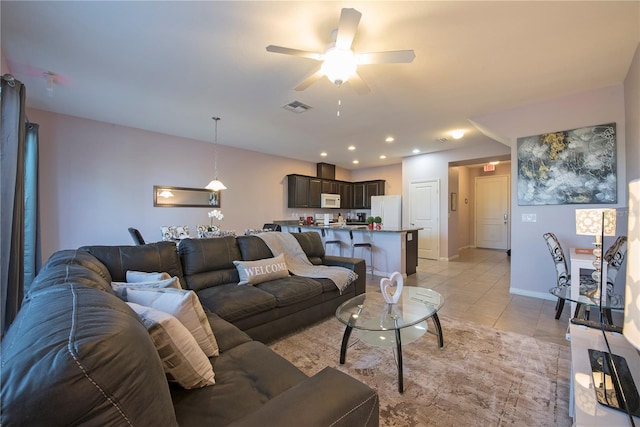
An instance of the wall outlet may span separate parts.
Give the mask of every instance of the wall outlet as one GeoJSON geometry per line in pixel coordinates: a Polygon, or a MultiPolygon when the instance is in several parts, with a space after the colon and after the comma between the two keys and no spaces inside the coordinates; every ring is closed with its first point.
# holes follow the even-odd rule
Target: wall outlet
{"type": "Polygon", "coordinates": [[[522,222],[527,222],[534,223],[537,221],[537,217],[536,214],[524,214],[523,212],[522,217],[522,222]]]}

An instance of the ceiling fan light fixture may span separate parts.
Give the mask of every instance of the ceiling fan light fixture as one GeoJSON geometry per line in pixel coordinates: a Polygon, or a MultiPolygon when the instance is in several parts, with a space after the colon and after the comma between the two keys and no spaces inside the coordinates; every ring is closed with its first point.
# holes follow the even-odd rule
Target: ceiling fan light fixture
{"type": "Polygon", "coordinates": [[[335,47],[331,47],[324,53],[324,61],[321,67],[321,72],[334,84],[338,86],[345,82],[356,73],[357,65],[356,59],[352,51],[348,49],[342,49],[335,47]]]}

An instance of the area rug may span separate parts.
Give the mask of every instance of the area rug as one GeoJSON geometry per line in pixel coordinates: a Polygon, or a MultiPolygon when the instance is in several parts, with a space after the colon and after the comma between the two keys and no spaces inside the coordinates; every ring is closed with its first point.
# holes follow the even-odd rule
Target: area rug
{"type": "Polygon", "coordinates": [[[332,318],[271,343],[270,347],[308,375],[313,375],[326,366],[334,367],[360,380],[378,391],[380,400],[380,425],[385,426],[571,426],[571,420],[568,415],[570,367],[570,351],[568,347],[446,316],[440,316],[444,337],[444,347],[439,349],[431,321],[426,335],[403,347],[404,394],[398,392],[397,367],[392,349],[369,346],[357,338],[358,331],[353,331],[344,366],[339,364],[339,354],[344,325],[332,318]]]}

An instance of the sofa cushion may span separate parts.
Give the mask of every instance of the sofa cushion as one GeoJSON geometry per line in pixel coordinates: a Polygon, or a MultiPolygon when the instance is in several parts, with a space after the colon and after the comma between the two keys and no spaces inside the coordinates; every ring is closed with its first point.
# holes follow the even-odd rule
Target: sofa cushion
{"type": "Polygon", "coordinates": [[[253,235],[247,236],[237,236],[237,242],[242,256],[242,260],[251,261],[274,257],[273,254],[262,238],[253,235]]]}
{"type": "Polygon", "coordinates": [[[284,254],[277,255],[279,256],[253,261],[233,261],[237,269],[240,281],[239,281],[238,285],[255,285],[267,281],[282,278],[289,277],[289,272],[284,258],[284,254]]]}
{"type": "MultiPolygon", "coordinates": [[[[256,285],[259,289],[264,291],[272,295],[276,298],[277,306],[282,307],[298,303],[314,297],[323,293],[322,285],[314,279],[298,276],[290,276],[290,277],[267,281],[256,285]]],[[[335,284],[332,289],[336,289],[335,284]]]]}
{"type": "Polygon", "coordinates": [[[176,246],[174,242],[156,242],[143,245],[131,246],[84,246],[79,249],[89,252],[107,267],[112,277],[111,281],[120,282],[126,282],[126,272],[129,270],[152,272],[167,272],[171,277],[176,276],[180,279],[182,285],[184,286],[183,275],[182,269],[176,246]]]}
{"type": "Polygon", "coordinates": [[[216,286],[198,291],[197,294],[203,306],[207,309],[217,314],[224,319],[232,323],[237,320],[274,309],[277,305],[276,298],[271,294],[252,286],[239,286],[235,283],[228,283],[228,284],[216,286]]]}
{"type": "Polygon", "coordinates": [[[177,319],[169,314],[156,309],[129,302],[128,304],[138,315],[149,333],[161,359],[168,381],[175,383],[186,389],[198,388],[215,384],[214,373],[209,360],[187,328],[177,319]]]}
{"type": "Polygon", "coordinates": [[[240,281],[233,261],[242,259],[235,237],[231,236],[217,238],[191,239],[185,239],[180,243],[179,252],[184,272],[186,283],[182,283],[188,288],[196,291],[226,283],[240,281]]]}
{"type": "Polygon", "coordinates": [[[307,379],[307,376],[289,362],[259,342],[253,341],[237,346],[223,353],[213,361],[216,374],[216,385],[195,390],[182,390],[176,387],[170,388],[178,421],[180,427],[211,425],[213,419],[216,425],[226,425],[259,409],[267,402],[293,386],[307,379]]]}
{"type": "Polygon", "coordinates": [[[57,284],[67,283],[71,280],[77,284],[81,284],[95,288],[109,293],[113,293],[110,286],[111,278],[109,271],[101,262],[91,255],[83,251],[75,250],[65,250],[54,253],[40,271],[30,286],[26,296],[29,297],[29,295],[57,284]]]}
{"type": "Polygon", "coordinates": [[[320,235],[316,232],[310,231],[312,232],[292,233],[309,259],[314,265],[322,265],[325,254],[325,250],[320,235]]]}
{"type": "Polygon", "coordinates": [[[122,301],[110,293],[97,291],[91,287],[75,284],[72,280],[64,284],[56,285],[32,294],[30,299],[25,302],[2,341],[0,420],[2,425],[132,425],[176,426],[176,422],[168,385],[160,360],[148,333],[136,314],[122,301]]]}
{"type": "Polygon", "coordinates": [[[126,301],[157,309],[176,317],[187,329],[193,336],[200,347],[208,357],[212,357],[219,354],[218,346],[206,315],[198,298],[194,291],[188,291],[180,289],[164,288],[140,288],[138,289],[128,289],[125,295],[126,301]]]}

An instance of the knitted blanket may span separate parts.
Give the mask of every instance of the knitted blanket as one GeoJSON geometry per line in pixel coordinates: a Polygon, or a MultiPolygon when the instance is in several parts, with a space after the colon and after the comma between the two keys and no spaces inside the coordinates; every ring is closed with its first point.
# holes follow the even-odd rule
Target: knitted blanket
{"type": "Polygon", "coordinates": [[[358,275],[353,271],[344,267],[334,266],[315,265],[310,262],[299,243],[294,236],[289,233],[277,232],[268,232],[255,235],[263,240],[275,257],[283,253],[288,270],[294,275],[313,278],[327,278],[333,281],[340,291],[341,294],[347,286],[357,279],[358,275]]]}

